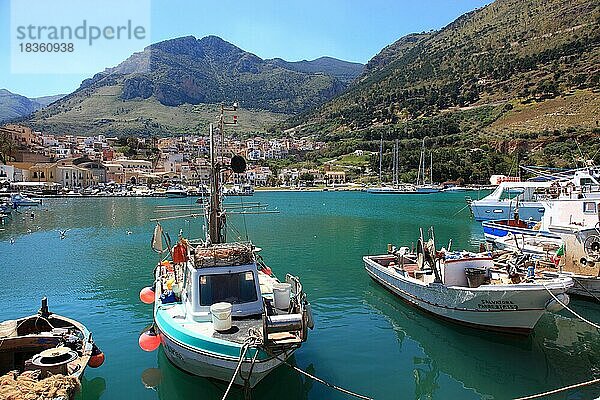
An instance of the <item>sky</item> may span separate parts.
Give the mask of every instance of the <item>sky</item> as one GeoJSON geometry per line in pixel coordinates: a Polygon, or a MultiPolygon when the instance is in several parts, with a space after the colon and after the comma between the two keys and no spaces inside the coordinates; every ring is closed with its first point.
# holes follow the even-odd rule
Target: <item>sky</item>
{"type": "Polygon", "coordinates": [[[117,65],[135,51],[141,51],[147,44],[182,36],[192,35],[198,38],[209,35],[217,35],[243,49],[264,58],[279,57],[290,61],[309,60],[324,56],[329,56],[349,61],[365,63],[382,49],[408,33],[440,29],[464,13],[487,4],[490,0],[348,0],[256,0],[246,1],[224,0],[216,1],[188,0],[0,0],[0,87],[30,97],[72,92],[80,85],[81,81],[106,68],[117,65]],[[72,53],[38,54],[18,52],[20,44],[26,44],[28,39],[17,41],[17,27],[30,25],[78,26],[83,19],[102,28],[124,24],[129,20],[143,27],[145,34],[144,40],[98,40],[92,45],[84,42],[75,44],[77,51],[72,53]]]}

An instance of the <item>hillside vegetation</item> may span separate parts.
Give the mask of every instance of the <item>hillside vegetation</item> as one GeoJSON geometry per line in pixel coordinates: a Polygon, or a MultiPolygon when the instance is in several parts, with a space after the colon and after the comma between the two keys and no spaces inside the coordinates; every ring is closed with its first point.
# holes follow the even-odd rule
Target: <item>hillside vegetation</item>
{"type": "Polygon", "coordinates": [[[148,46],[144,51],[133,55],[119,65],[84,81],[78,90],[33,116],[28,122],[36,128],[54,131],[86,133],[104,132],[148,134],[181,133],[196,129],[213,121],[217,114],[207,115],[195,111],[210,109],[209,105],[238,102],[250,117],[241,128],[256,131],[278,122],[288,116],[314,107],[342,92],[362,70],[362,65],[329,58],[322,58],[312,61],[288,62],[280,59],[264,60],[214,36],[197,39],[190,36],[165,41],[148,46]]]}
{"type": "Polygon", "coordinates": [[[438,179],[462,178],[476,181],[492,172],[508,172],[517,154],[506,154],[517,151],[522,162],[576,166],[573,159],[595,155],[599,140],[598,111],[600,87],[600,2],[588,0],[498,0],[488,6],[465,14],[439,31],[408,35],[384,49],[367,64],[363,73],[349,90],[314,110],[292,117],[279,127],[303,134],[312,134],[332,144],[324,151],[343,154],[356,148],[375,149],[374,142],[383,135],[390,149],[392,140],[400,139],[404,151],[400,166],[408,173],[418,166],[419,140],[425,138],[443,162],[438,179]],[[491,159],[474,159],[478,149],[484,149],[491,159]],[[543,154],[546,148],[563,146],[561,152],[543,154]],[[557,145],[556,140],[570,141],[557,145]],[[577,138],[581,153],[573,140],[577,138]]]}

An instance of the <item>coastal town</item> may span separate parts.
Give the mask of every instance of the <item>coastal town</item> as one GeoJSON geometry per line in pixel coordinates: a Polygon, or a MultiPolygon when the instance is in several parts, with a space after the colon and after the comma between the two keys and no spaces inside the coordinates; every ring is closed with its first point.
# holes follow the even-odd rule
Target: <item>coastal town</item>
{"type": "MultiPolygon", "coordinates": [[[[0,185],[29,186],[52,192],[80,190],[106,184],[150,187],[176,185],[199,188],[205,187],[209,182],[210,167],[208,159],[208,137],[199,135],[173,136],[161,138],[128,138],[108,137],[103,135],[91,136],[57,135],[43,133],[21,125],[9,124],[0,128],[0,132],[11,144],[8,158],[4,164],[0,163],[0,185]]],[[[291,156],[298,156],[320,148],[325,144],[309,139],[288,137],[277,139],[268,139],[258,136],[251,137],[245,140],[225,139],[220,144],[221,136],[217,135],[217,146],[222,146],[225,156],[222,163],[228,163],[228,156],[242,155],[250,164],[244,173],[226,176],[228,183],[259,188],[274,187],[294,187],[310,185],[333,186],[347,184],[346,171],[334,170],[326,163],[321,169],[311,168],[281,168],[274,170],[267,165],[267,161],[281,160],[291,156]]]]}

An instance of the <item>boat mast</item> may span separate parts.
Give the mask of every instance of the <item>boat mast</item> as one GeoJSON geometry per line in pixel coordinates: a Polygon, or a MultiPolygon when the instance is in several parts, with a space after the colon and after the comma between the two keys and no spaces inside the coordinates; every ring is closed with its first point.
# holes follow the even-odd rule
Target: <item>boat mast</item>
{"type": "MultiPolygon", "coordinates": [[[[222,207],[221,194],[221,174],[223,169],[221,165],[216,147],[214,132],[212,122],[209,129],[210,136],[210,148],[211,180],[210,184],[211,188],[208,223],[209,227],[209,238],[210,244],[226,243],[226,217],[222,207]]],[[[233,120],[229,122],[225,121],[225,111],[236,111],[238,106],[235,102],[232,107],[227,107],[221,104],[221,110],[219,120],[219,131],[221,138],[220,149],[221,147],[220,156],[222,161],[224,154],[224,125],[237,125],[237,116],[233,115],[233,120]]]]}
{"type": "Polygon", "coordinates": [[[397,138],[395,141],[395,146],[394,151],[395,149],[394,156],[394,183],[397,187],[399,184],[399,142],[397,138]]]}
{"type": "Polygon", "coordinates": [[[383,132],[382,132],[380,141],[379,160],[379,179],[380,185],[382,182],[382,166],[383,148],[383,132]]]}
{"type": "Polygon", "coordinates": [[[220,193],[220,177],[221,169],[216,152],[215,141],[212,122],[209,127],[210,141],[210,153],[209,155],[211,168],[210,183],[210,198],[208,223],[209,227],[209,240],[211,244],[216,244],[225,242],[225,238],[221,228],[224,223],[224,216],[222,212],[220,193]]]}
{"type": "Polygon", "coordinates": [[[432,152],[430,152],[430,184],[434,185],[433,184],[433,159],[432,152]]]}

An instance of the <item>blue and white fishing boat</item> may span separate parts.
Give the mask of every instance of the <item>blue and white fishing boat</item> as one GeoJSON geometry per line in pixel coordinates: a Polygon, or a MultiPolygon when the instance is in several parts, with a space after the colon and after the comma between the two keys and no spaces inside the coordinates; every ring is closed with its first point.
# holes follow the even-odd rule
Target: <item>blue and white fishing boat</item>
{"type": "MultiPolygon", "coordinates": [[[[283,363],[307,340],[308,332],[313,326],[311,310],[299,278],[288,274],[283,282],[277,279],[258,253],[259,249],[250,242],[226,242],[226,208],[222,202],[221,174],[227,167],[220,165],[216,156],[211,124],[210,156],[212,168],[210,201],[205,210],[208,226],[206,239],[197,241],[188,241],[183,238],[170,250],[173,259],[159,263],[155,270],[153,289],[145,288],[140,295],[144,302],[154,302],[154,327],[139,338],[141,347],[150,351],[158,345],[158,340],[152,343],[152,337],[159,338],[168,359],[176,366],[190,373],[252,388],[274,369],[283,363]]],[[[162,227],[158,224],[153,239],[153,248],[159,252],[164,252],[162,227]]],[[[245,171],[245,159],[234,155],[230,169],[237,173],[245,171]]]]}
{"type": "Polygon", "coordinates": [[[526,220],[531,219],[539,222],[543,217],[545,210],[542,202],[550,200],[555,201],[584,198],[600,198],[600,184],[598,180],[598,171],[594,168],[586,168],[574,172],[571,178],[567,179],[563,176],[559,177],[547,177],[554,180],[517,182],[503,182],[489,195],[479,200],[466,199],[476,221],[499,220],[510,219],[517,206],[521,218],[526,220]]]}
{"type": "Polygon", "coordinates": [[[542,228],[542,221],[525,220],[517,218],[504,220],[493,220],[483,221],[482,224],[484,235],[487,241],[492,242],[500,238],[503,238],[510,235],[515,235],[527,237],[532,237],[554,239],[561,239],[558,235],[547,231],[542,228]]]}

